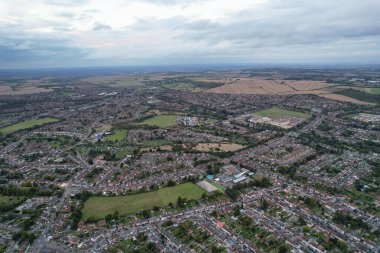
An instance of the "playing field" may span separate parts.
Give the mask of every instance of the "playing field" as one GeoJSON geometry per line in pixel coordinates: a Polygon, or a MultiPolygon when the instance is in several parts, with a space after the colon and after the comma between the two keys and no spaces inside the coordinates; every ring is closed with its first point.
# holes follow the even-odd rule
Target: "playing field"
{"type": "Polygon", "coordinates": [[[170,187],[163,188],[156,191],[123,196],[103,197],[92,197],[85,202],[82,211],[84,220],[90,219],[102,219],[108,214],[112,214],[116,211],[118,211],[120,215],[131,214],[144,210],[150,210],[155,206],[162,207],[171,203],[175,204],[179,196],[189,199],[200,199],[202,195],[205,191],[194,183],[185,183],[170,187]]]}
{"type": "Polygon", "coordinates": [[[310,115],[305,113],[292,111],[280,108],[277,108],[275,107],[273,108],[257,112],[254,114],[264,117],[277,118],[286,116],[302,118],[310,118],[310,115]]]}
{"type": "Polygon", "coordinates": [[[52,123],[60,121],[59,119],[47,117],[46,118],[34,119],[28,120],[11,125],[0,129],[0,133],[5,134],[13,133],[20,130],[23,130],[35,127],[44,125],[50,123],[52,123]]]}
{"type": "Polygon", "coordinates": [[[121,141],[125,139],[128,135],[128,130],[124,129],[120,130],[116,130],[110,135],[105,138],[106,141],[114,142],[119,141],[121,141]]]}
{"type": "Polygon", "coordinates": [[[141,124],[153,126],[157,126],[163,128],[167,128],[176,124],[177,115],[160,115],[147,119],[140,123],[141,124]]]}

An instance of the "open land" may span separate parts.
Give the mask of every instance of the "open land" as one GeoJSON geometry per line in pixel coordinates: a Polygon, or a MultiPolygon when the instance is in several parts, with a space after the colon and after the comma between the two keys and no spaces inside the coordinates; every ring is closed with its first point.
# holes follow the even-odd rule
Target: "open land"
{"type": "Polygon", "coordinates": [[[257,112],[254,114],[264,117],[276,118],[289,116],[291,117],[306,118],[304,119],[310,118],[310,115],[309,115],[305,113],[287,110],[286,109],[278,108],[275,107],[273,108],[257,112]]]}
{"type": "Polygon", "coordinates": [[[83,217],[85,220],[89,218],[99,219],[103,218],[108,214],[113,214],[116,210],[122,215],[135,213],[144,210],[151,210],[154,206],[163,207],[171,203],[176,203],[178,197],[190,199],[200,199],[202,195],[205,191],[198,186],[192,183],[185,183],[171,187],[162,188],[156,191],[132,195],[109,197],[93,197],[86,201],[83,208],[83,217]]]}
{"type": "Polygon", "coordinates": [[[0,96],[13,95],[22,95],[35,94],[42,93],[51,92],[54,90],[49,88],[44,88],[35,86],[31,86],[17,87],[13,88],[10,86],[0,86],[0,96]]]}
{"type": "Polygon", "coordinates": [[[203,152],[227,152],[236,151],[244,148],[245,146],[239,144],[233,143],[198,143],[194,148],[195,150],[203,152]]]}
{"type": "Polygon", "coordinates": [[[176,125],[177,115],[166,115],[162,114],[164,115],[160,115],[149,118],[140,123],[140,124],[152,126],[156,126],[162,128],[167,128],[176,125]]]}
{"type": "Polygon", "coordinates": [[[312,94],[331,99],[339,101],[355,103],[356,104],[370,104],[367,102],[363,101],[343,95],[335,94],[331,91],[331,87],[334,87],[334,84],[329,84],[324,82],[316,81],[274,80],[266,80],[251,78],[243,78],[239,79],[235,79],[231,81],[220,87],[210,89],[206,92],[216,93],[237,94],[251,94],[274,95],[284,95],[307,94],[312,94]]]}
{"type": "Polygon", "coordinates": [[[120,141],[124,140],[127,136],[128,134],[128,130],[124,129],[120,130],[117,130],[113,131],[113,133],[109,135],[105,138],[108,141],[120,141]]]}
{"type": "Polygon", "coordinates": [[[55,118],[45,117],[47,118],[34,119],[28,120],[11,125],[0,129],[0,133],[5,134],[13,133],[18,131],[36,127],[51,123],[59,122],[61,120],[55,118]]]}

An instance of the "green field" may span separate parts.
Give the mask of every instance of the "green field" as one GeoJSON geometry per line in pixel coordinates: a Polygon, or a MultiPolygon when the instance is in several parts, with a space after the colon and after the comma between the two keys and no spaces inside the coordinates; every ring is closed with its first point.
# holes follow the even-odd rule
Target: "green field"
{"type": "Polygon", "coordinates": [[[176,123],[177,115],[160,115],[150,118],[147,119],[140,123],[140,124],[153,126],[157,126],[161,128],[167,128],[177,124],[176,123]]]}
{"type": "Polygon", "coordinates": [[[285,116],[295,117],[302,118],[310,118],[310,115],[305,113],[300,112],[292,111],[285,109],[275,107],[273,108],[257,112],[254,114],[264,117],[277,118],[285,116]]]}
{"type": "Polygon", "coordinates": [[[186,91],[199,92],[205,90],[205,89],[198,87],[197,87],[190,83],[171,83],[167,84],[162,85],[166,88],[170,89],[186,91]]]}
{"type": "Polygon", "coordinates": [[[114,142],[117,141],[121,141],[125,139],[126,138],[128,134],[128,130],[124,129],[122,130],[117,130],[113,131],[113,133],[105,138],[106,141],[114,142]]]}
{"type": "Polygon", "coordinates": [[[25,197],[19,196],[1,196],[0,194],[0,211],[7,211],[13,208],[22,203],[25,199],[25,197]]]}
{"type": "Polygon", "coordinates": [[[53,123],[58,122],[61,120],[56,118],[44,117],[46,118],[34,119],[28,120],[11,125],[0,129],[0,133],[4,134],[8,134],[16,132],[20,130],[23,130],[44,125],[49,123],[53,123]]]}
{"type": "Polygon", "coordinates": [[[345,89],[339,90],[335,92],[334,93],[342,95],[356,99],[362,101],[375,104],[379,104],[380,99],[380,95],[378,88],[372,88],[375,90],[370,89],[371,88],[366,88],[364,89],[369,89],[368,92],[363,90],[364,88],[360,89],[349,88],[345,89]]]}
{"type": "Polygon", "coordinates": [[[142,210],[151,210],[154,206],[163,207],[171,203],[175,204],[179,196],[189,199],[200,199],[202,195],[205,191],[198,186],[192,183],[185,183],[170,187],[162,188],[156,191],[123,196],[101,197],[92,197],[85,202],[82,211],[84,220],[93,219],[102,219],[108,214],[112,214],[116,211],[118,211],[120,215],[131,214],[136,213],[142,210]]]}
{"type": "Polygon", "coordinates": [[[380,88],[370,88],[370,93],[378,95],[380,95],[380,88]]]}

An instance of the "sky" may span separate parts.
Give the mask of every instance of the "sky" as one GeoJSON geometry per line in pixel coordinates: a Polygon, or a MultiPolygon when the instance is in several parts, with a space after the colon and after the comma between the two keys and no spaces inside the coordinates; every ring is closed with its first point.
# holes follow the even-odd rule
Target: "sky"
{"type": "Polygon", "coordinates": [[[190,64],[349,64],[380,64],[380,0],[374,0],[227,0],[0,0],[0,68],[35,68],[58,67],[163,65],[190,64]]]}

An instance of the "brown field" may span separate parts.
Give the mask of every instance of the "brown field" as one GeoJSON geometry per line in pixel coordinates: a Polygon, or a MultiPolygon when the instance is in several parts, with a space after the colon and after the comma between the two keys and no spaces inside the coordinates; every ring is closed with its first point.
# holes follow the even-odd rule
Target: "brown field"
{"type": "Polygon", "coordinates": [[[345,102],[349,102],[357,104],[367,105],[371,104],[359,100],[342,95],[336,94],[331,94],[339,87],[320,81],[312,81],[280,80],[268,80],[253,78],[242,78],[238,79],[234,78],[235,79],[228,79],[225,85],[207,90],[207,92],[216,93],[239,94],[285,95],[306,94],[314,94],[329,99],[345,102]]]}
{"type": "Polygon", "coordinates": [[[206,92],[217,93],[240,94],[276,94],[290,92],[294,91],[294,89],[290,87],[285,84],[283,84],[279,81],[271,80],[256,79],[248,78],[241,78],[239,79],[231,79],[224,85],[220,87],[210,89],[206,92]]]}
{"type": "Polygon", "coordinates": [[[324,82],[316,81],[287,81],[287,85],[295,89],[295,90],[302,91],[317,90],[325,88],[332,86],[324,82]]]}
{"type": "Polygon", "coordinates": [[[18,87],[13,90],[12,87],[8,86],[0,86],[0,96],[5,95],[25,95],[32,94],[49,92],[53,91],[52,89],[48,88],[44,88],[28,86],[24,87],[18,87]]]}
{"type": "Polygon", "coordinates": [[[203,152],[227,152],[239,150],[245,147],[245,146],[239,144],[231,143],[198,143],[194,148],[195,150],[203,152]]]}

